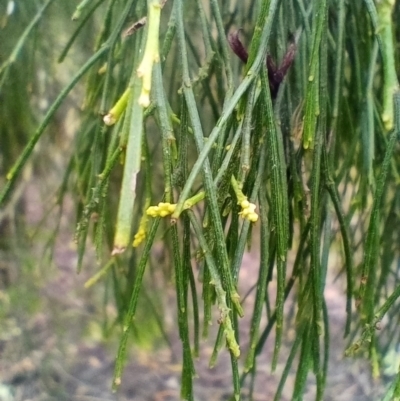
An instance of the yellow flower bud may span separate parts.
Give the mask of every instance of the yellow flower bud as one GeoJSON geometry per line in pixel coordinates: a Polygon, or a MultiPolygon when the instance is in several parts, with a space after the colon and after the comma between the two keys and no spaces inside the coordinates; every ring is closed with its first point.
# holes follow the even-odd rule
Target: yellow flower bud
{"type": "Polygon", "coordinates": [[[133,247],[136,247],[140,245],[146,237],[146,233],[144,228],[143,227],[139,227],[139,229],[137,233],[135,234],[133,243],[133,247]]]}
{"type": "Polygon", "coordinates": [[[176,204],[173,204],[161,202],[156,206],[152,206],[147,209],[146,214],[151,216],[154,217],[158,216],[162,217],[166,217],[174,212],[176,208],[176,204]]]}

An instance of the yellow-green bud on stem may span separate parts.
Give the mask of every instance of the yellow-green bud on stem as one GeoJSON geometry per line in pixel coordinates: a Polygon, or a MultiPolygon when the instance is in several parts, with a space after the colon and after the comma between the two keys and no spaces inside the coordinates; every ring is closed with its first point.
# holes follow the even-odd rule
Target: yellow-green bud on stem
{"type": "Polygon", "coordinates": [[[117,102],[108,113],[108,114],[103,117],[103,120],[106,125],[110,126],[114,124],[118,121],[122,114],[125,110],[131,93],[131,88],[127,88],[117,102]]]}
{"type": "Polygon", "coordinates": [[[142,90],[139,99],[139,104],[144,107],[148,107],[150,103],[150,95],[153,65],[155,62],[159,62],[159,29],[161,10],[161,4],[157,0],[148,2],[149,13],[148,18],[148,28],[147,39],[143,58],[137,70],[137,75],[142,78],[142,90]]]}

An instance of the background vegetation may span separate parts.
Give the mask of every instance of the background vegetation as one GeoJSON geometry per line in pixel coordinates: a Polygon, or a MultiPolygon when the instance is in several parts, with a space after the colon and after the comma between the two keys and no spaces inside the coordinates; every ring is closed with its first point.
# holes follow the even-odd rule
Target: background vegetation
{"type": "MultiPolygon", "coordinates": [[[[76,216],[77,270],[81,271],[86,253],[100,264],[97,272],[87,283],[87,287],[103,282],[112,291],[118,314],[105,322],[104,333],[120,328],[121,336],[115,368],[114,388],[120,384],[130,333],[152,332],[152,324],[162,330],[162,297],[152,292],[151,280],[174,281],[179,335],[182,342],[181,398],[193,399],[194,356],[198,356],[201,336],[216,343],[209,365],[217,363],[218,353],[230,353],[232,376],[232,396],[238,400],[256,372],[256,361],[268,339],[273,338],[272,369],[285,362],[274,399],[279,400],[289,373],[294,371],[293,399],[302,399],[309,376],[315,376],[315,398],[322,401],[328,378],[330,309],[326,297],[326,277],[342,274],[346,299],[346,322],[342,332],[348,339],[347,356],[362,354],[370,360],[374,377],[380,374],[383,357],[398,346],[399,248],[399,162],[400,98],[398,80],[400,34],[395,22],[400,16],[400,5],[394,1],[297,0],[227,1],[85,0],[78,4],[53,0],[24,2],[1,1],[0,107],[1,169],[0,215],[1,249],[5,256],[27,234],[23,224],[33,202],[24,190],[34,177],[40,177],[41,192],[54,194],[41,221],[54,230],[45,247],[51,254],[67,200],[71,199],[76,216]],[[248,247],[258,257],[258,280],[252,291],[254,303],[251,319],[244,319],[240,277],[243,255],[248,247]],[[282,356],[280,350],[290,328],[295,327],[289,355],[282,356]],[[146,307],[157,313],[155,323],[145,323],[146,307]],[[218,321],[219,333],[209,333],[209,324],[218,321]],[[137,307],[140,296],[149,301],[142,309],[137,307]],[[89,253],[94,243],[95,256],[89,253]]],[[[400,377],[397,373],[383,398],[387,400],[400,398],[400,377]]]]}

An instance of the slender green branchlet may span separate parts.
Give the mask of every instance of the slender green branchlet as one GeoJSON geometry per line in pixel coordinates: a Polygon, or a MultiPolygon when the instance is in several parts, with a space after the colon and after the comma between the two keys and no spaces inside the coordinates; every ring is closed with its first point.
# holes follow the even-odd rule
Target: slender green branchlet
{"type": "Polygon", "coordinates": [[[78,5],[76,8],[74,13],[71,18],[74,21],[79,19],[81,15],[83,10],[87,7],[92,0],[82,0],[78,5]]]}
{"type": "Polygon", "coordinates": [[[395,50],[393,26],[393,13],[395,5],[395,0],[381,0],[376,2],[377,4],[378,20],[378,33],[382,39],[383,65],[384,80],[383,91],[383,102],[382,119],[386,131],[391,131],[394,126],[394,107],[393,96],[399,85],[396,71],[395,50]]]}

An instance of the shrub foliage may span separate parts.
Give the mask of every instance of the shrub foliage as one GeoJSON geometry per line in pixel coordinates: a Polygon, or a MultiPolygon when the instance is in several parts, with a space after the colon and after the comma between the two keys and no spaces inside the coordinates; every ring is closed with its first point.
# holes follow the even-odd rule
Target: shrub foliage
{"type": "MultiPolygon", "coordinates": [[[[9,207],[27,164],[47,149],[34,151],[50,130],[46,130],[75,87],[81,102],[79,126],[73,139],[71,157],[55,201],[60,208],[66,192],[74,195],[77,214],[78,271],[81,266],[90,232],[102,267],[88,285],[112,275],[123,331],[116,361],[114,387],[119,386],[130,331],[154,243],[163,240],[175,282],[179,333],[182,343],[182,399],[193,400],[194,355],[198,354],[200,330],[205,337],[217,310],[219,330],[210,364],[215,364],[218,352],[228,352],[231,356],[233,395],[238,400],[247,375],[255,374],[255,362],[271,333],[275,342],[272,367],[276,367],[284,334],[290,323],[285,320],[285,302],[294,302],[296,334],[274,399],[279,399],[290,368],[297,371],[292,398],[301,400],[308,375],[316,375],[316,399],[322,400],[326,383],[329,348],[328,307],[325,297],[326,274],[343,272],[346,298],[346,324],[342,333],[352,335],[347,355],[366,350],[375,371],[379,371],[380,355],[398,341],[399,253],[400,202],[398,141],[400,126],[400,96],[398,81],[400,31],[393,21],[400,20],[400,3],[388,0],[284,0],[234,1],[84,0],[75,8],[57,1],[13,2],[1,5],[3,44],[0,72],[2,183],[0,205],[9,207]],[[243,358],[238,332],[243,311],[238,283],[243,255],[253,238],[258,238],[259,270],[246,354],[243,358]],[[68,71],[68,80],[43,113],[35,96],[45,96],[40,91],[41,71],[60,85],[67,77],[54,78],[55,71],[68,71]],[[57,58],[69,68],[54,66],[57,58]],[[341,266],[329,263],[334,254],[341,266]]],[[[400,397],[400,376],[396,376],[387,396],[400,397]]]]}

